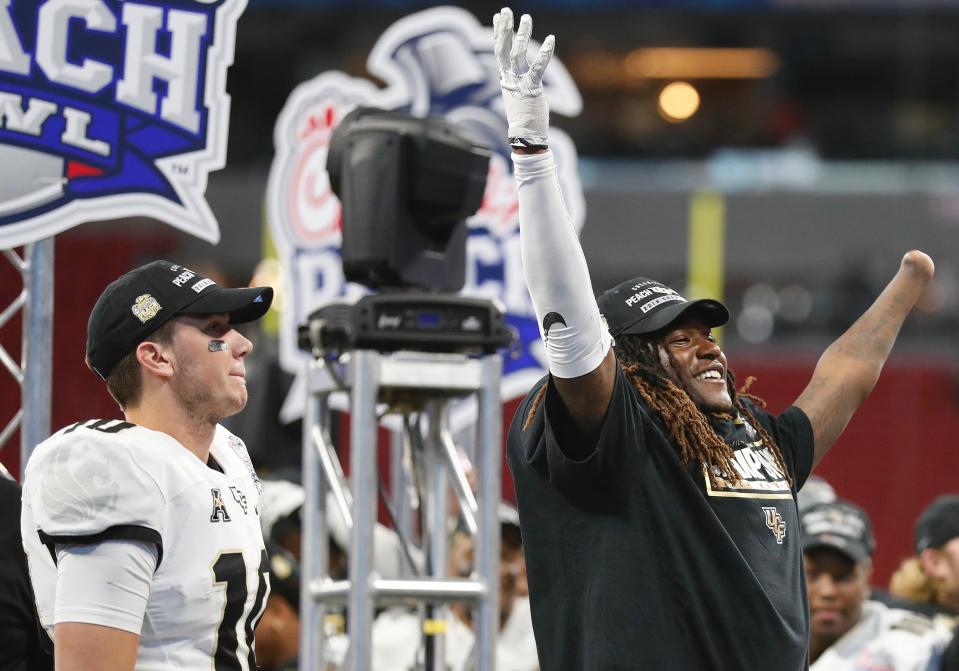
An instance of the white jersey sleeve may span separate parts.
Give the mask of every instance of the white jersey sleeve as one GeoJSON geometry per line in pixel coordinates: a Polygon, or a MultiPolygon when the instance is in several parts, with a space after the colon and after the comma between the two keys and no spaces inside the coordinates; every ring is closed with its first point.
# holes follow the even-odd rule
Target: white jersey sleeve
{"type": "Polygon", "coordinates": [[[58,583],[54,608],[54,623],[75,622],[101,625],[128,631],[139,635],[150,592],[151,579],[156,568],[157,548],[149,543],[110,540],[93,545],[61,545],[57,551],[58,583]]]}
{"type": "Polygon", "coordinates": [[[924,616],[910,611],[889,608],[879,602],[865,601],[860,622],[829,648],[810,666],[810,671],[937,671],[942,653],[949,641],[949,632],[924,616]]]}
{"type": "Polygon", "coordinates": [[[892,671],[938,671],[940,658],[949,640],[947,632],[936,626],[931,619],[910,611],[895,609],[888,609],[888,618],[883,633],[864,647],[857,657],[857,668],[862,670],[885,669],[892,671]]]}
{"type": "Polygon", "coordinates": [[[29,510],[39,538],[51,551],[55,544],[89,544],[111,539],[139,541],[154,544],[162,563],[164,526],[167,518],[167,504],[165,496],[153,476],[135,456],[126,442],[117,438],[117,433],[109,433],[110,428],[123,428],[125,422],[109,422],[104,425],[107,430],[89,430],[83,425],[68,427],[53,437],[48,448],[38,452],[28,465],[25,479],[24,504],[29,510]]]}

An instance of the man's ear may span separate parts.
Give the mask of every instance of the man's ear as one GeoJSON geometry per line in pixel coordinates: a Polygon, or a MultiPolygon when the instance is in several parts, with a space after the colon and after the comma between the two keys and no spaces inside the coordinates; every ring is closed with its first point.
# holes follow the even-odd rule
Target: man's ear
{"type": "Polygon", "coordinates": [[[173,372],[173,365],[171,348],[162,344],[150,341],[146,341],[141,343],[137,346],[136,353],[136,358],[145,372],[163,378],[168,378],[172,376],[173,372]]]}

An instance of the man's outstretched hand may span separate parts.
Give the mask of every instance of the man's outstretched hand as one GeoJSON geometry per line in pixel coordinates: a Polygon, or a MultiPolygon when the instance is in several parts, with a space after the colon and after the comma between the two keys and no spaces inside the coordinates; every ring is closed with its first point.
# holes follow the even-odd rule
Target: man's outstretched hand
{"type": "Polygon", "coordinates": [[[504,8],[493,17],[494,49],[500,74],[500,81],[508,124],[508,138],[513,147],[544,147],[548,145],[549,110],[542,84],[543,74],[553,53],[555,40],[552,34],[545,39],[535,60],[530,64],[527,59],[527,49],[532,30],[532,21],[529,15],[522,15],[515,36],[513,32],[514,24],[512,10],[504,8]]]}

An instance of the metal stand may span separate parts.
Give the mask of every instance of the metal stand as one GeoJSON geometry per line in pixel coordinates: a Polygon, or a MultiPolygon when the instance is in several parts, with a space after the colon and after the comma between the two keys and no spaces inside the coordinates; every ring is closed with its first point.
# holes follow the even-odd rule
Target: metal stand
{"type": "MultiPolygon", "coordinates": [[[[475,609],[476,671],[493,671],[499,616],[499,569],[500,547],[498,508],[501,492],[502,409],[499,394],[502,360],[495,354],[474,358],[463,355],[402,351],[388,354],[370,350],[353,350],[332,364],[319,359],[310,363],[308,374],[309,400],[304,422],[303,479],[306,500],[303,509],[300,669],[325,669],[323,620],[327,609],[334,605],[347,605],[350,646],[345,668],[354,671],[372,670],[372,625],[375,607],[399,604],[417,605],[440,621],[449,602],[470,602],[475,609]],[[410,450],[418,485],[410,497],[397,473],[403,454],[392,454],[393,504],[422,505],[421,549],[427,558],[426,575],[415,579],[384,579],[373,571],[373,535],[377,506],[377,403],[387,403],[390,409],[404,416],[405,440],[392,440],[392,450],[410,450]],[[478,478],[477,497],[473,496],[456,453],[449,426],[447,405],[451,399],[476,394],[478,409],[475,465],[478,478]],[[459,501],[467,529],[475,536],[475,569],[472,579],[448,578],[448,492],[451,485],[459,501]],[[334,581],[329,575],[326,520],[327,491],[332,497],[350,528],[349,580],[334,581]],[[350,395],[351,478],[348,487],[330,439],[329,393],[345,389],[350,395]]],[[[427,647],[425,671],[445,671],[443,636],[436,635],[427,647]]],[[[408,512],[395,506],[398,520],[410,519],[408,512]]]]}
{"type": "Polygon", "coordinates": [[[24,290],[0,312],[0,328],[6,325],[18,311],[23,310],[21,365],[17,363],[4,348],[0,345],[0,365],[5,368],[21,387],[21,404],[15,415],[0,429],[0,451],[18,429],[20,429],[20,481],[34,447],[50,435],[51,409],[53,309],[54,297],[54,238],[46,239],[25,245],[22,258],[12,249],[2,250],[3,254],[22,276],[24,290]]]}

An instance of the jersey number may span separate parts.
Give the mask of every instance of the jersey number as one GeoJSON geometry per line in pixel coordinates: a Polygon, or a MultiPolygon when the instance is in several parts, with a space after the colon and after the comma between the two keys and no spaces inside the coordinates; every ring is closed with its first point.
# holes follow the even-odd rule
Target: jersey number
{"type": "MultiPolygon", "coordinates": [[[[222,618],[218,628],[213,666],[215,671],[240,671],[239,648],[237,637],[237,625],[244,612],[244,608],[247,598],[247,570],[242,552],[224,552],[219,555],[211,567],[215,584],[225,584],[225,604],[222,618]]],[[[266,591],[269,562],[265,548],[261,553],[258,574],[259,578],[257,592],[252,607],[245,620],[244,630],[248,655],[248,668],[252,671],[256,669],[253,648],[253,636],[254,628],[261,612],[266,591]]]]}

